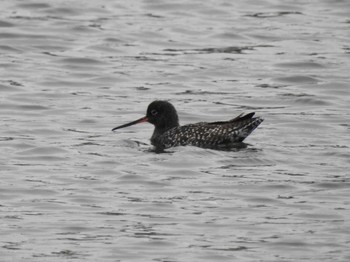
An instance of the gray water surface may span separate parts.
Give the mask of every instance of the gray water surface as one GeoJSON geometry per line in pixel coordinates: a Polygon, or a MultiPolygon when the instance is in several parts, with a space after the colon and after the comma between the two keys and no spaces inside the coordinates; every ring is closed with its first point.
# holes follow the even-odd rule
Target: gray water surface
{"type": "Polygon", "coordinates": [[[185,261],[350,261],[350,131],[349,89],[350,85],[350,1],[295,1],[224,1],[78,1],[16,1],[0,1],[0,224],[0,261],[185,261]],[[111,128],[144,116],[148,103],[156,99],[168,100],[176,106],[182,124],[230,119],[243,112],[254,112],[266,120],[246,141],[248,147],[227,152],[189,147],[174,148],[163,154],[152,153],[149,141],[153,128],[150,124],[138,125],[112,133],[111,128]]]}

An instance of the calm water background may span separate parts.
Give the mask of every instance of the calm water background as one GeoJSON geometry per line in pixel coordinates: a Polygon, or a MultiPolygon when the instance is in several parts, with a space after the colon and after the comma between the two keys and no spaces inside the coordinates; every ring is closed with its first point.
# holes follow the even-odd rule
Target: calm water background
{"type": "Polygon", "coordinates": [[[350,124],[349,93],[350,81],[350,2],[346,0],[279,1],[275,0],[253,1],[106,1],[0,1],[0,109],[1,119],[0,146],[0,261],[205,261],[350,261],[350,124]],[[143,116],[148,104],[155,99],[167,99],[177,107],[182,123],[224,120],[243,112],[255,111],[266,120],[246,141],[249,147],[234,151],[218,151],[189,147],[174,148],[164,155],[150,152],[149,138],[154,128],[148,124],[138,125],[112,134],[111,128],[143,116]]]}

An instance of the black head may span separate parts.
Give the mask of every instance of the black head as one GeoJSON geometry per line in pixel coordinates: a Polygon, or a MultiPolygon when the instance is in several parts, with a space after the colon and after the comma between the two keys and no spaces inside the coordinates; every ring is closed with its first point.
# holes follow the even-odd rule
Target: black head
{"type": "Polygon", "coordinates": [[[148,122],[152,123],[157,128],[163,129],[167,129],[178,126],[179,124],[178,116],[175,107],[170,103],[166,101],[159,101],[157,100],[153,102],[148,106],[146,117],[148,118],[148,122]]]}
{"type": "Polygon", "coordinates": [[[178,116],[176,110],[172,104],[166,101],[159,101],[154,101],[148,106],[146,116],[132,122],[113,128],[112,131],[122,128],[130,126],[136,124],[144,122],[148,122],[155,125],[156,129],[164,131],[171,128],[175,127],[179,125],[178,116]]]}

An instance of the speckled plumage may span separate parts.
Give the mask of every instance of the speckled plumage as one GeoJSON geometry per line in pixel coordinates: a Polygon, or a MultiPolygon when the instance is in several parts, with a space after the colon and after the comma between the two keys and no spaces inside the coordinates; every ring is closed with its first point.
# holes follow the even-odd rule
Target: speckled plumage
{"type": "Polygon", "coordinates": [[[150,122],[156,127],[151,138],[151,142],[155,147],[158,152],[171,147],[190,145],[205,148],[226,148],[243,141],[253,130],[259,126],[263,119],[259,117],[253,117],[255,113],[250,113],[246,115],[240,115],[233,119],[228,121],[212,122],[209,123],[203,122],[181,126],[179,125],[177,113],[173,105],[165,101],[153,101],[148,107],[146,116],[130,123],[114,128],[113,131],[120,128],[143,122],[150,122]]]}

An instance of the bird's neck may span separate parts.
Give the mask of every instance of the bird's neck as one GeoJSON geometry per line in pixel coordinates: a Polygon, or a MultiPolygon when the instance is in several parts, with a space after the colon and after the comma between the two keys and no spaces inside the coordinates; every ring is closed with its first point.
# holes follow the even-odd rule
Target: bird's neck
{"type": "Polygon", "coordinates": [[[155,136],[159,136],[166,132],[167,131],[175,127],[178,127],[179,125],[178,121],[175,121],[171,123],[167,123],[167,125],[163,126],[155,126],[154,132],[153,134],[154,138],[155,136]]]}

